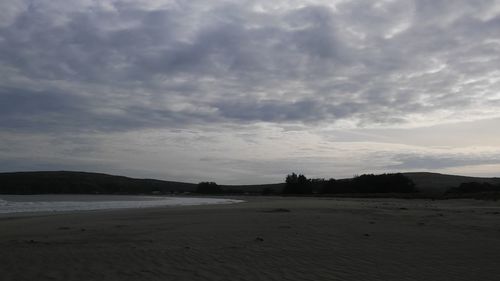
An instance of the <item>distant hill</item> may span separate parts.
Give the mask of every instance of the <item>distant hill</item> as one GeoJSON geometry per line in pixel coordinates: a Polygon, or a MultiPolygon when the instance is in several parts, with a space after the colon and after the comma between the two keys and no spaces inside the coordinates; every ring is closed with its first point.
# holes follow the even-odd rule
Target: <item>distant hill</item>
{"type": "MultiPolygon", "coordinates": [[[[58,193],[71,194],[137,194],[166,193],[178,192],[180,193],[196,191],[197,184],[191,183],[158,180],[152,179],[141,179],[98,173],[67,171],[40,171],[38,172],[22,172],[0,173],[0,194],[60,194],[58,193]]],[[[283,183],[276,184],[254,185],[220,185],[221,189],[226,193],[242,194],[246,193],[261,194],[263,190],[267,189],[271,193],[281,193],[284,187],[283,183]]]]}
{"type": "Polygon", "coordinates": [[[97,173],[65,171],[43,171],[41,172],[24,172],[0,173],[0,193],[7,194],[32,194],[55,193],[78,193],[131,194],[150,193],[191,192],[196,190],[196,184],[170,181],[166,181],[150,179],[140,179],[97,173]]]}
{"type": "MultiPolygon", "coordinates": [[[[195,192],[198,184],[150,179],[141,179],[97,173],[66,171],[41,171],[39,172],[24,172],[0,173],[0,194],[15,194],[74,193],[127,194],[149,194],[154,193],[195,192]]],[[[472,177],[421,172],[402,173],[414,182],[417,190],[427,193],[443,193],[451,188],[457,187],[461,184],[470,182],[500,184],[500,178],[490,178],[472,177]]],[[[245,193],[256,194],[281,194],[285,186],[284,182],[275,184],[251,185],[220,185],[221,189],[228,194],[241,194],[245,193]]]]}
{"type": "Polygon", "coordinates": [[[469,177],[465,176],[451,175],[435,173],[423,172],[415,172],[413,173],[402,173],[406,176],[412,180],[415,184],[417,189],[422,192],[435,193],[442,193],[453,187],[458,187],[461,183],[476,182],[481,183],[500,184],[500,178],[469,177]]]}

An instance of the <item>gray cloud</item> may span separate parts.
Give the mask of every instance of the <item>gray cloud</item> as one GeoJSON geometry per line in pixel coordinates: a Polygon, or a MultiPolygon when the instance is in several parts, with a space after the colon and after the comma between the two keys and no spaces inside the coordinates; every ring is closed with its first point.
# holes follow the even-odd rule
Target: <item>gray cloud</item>
{"type": "Polygon", "coordinates": [[[215,106],[223,117],[235,120],[252,121],[262,121],[273,122],[302,120],[306,121],[310,118],[322,118],[321,113],[322,110],[321,105],[311,100],[306,100],[290,103],[290,102],[271,100],[256,102],[252,101],[248,102],[243,101],[225,102],[215,105],[215,106]]]}
{"type": "MultiPolygon", "coordinates": [[[[237,135],[243,127],[261,123],[280,131],[294,126],[304,131],[320,131],[326,127],[342,130],[346,128],[362,130],[383,127],[404,129],[499,117],[500,91],[499,69],[500,61],[500,9],[497,1],[374,1],[366,0],[344,1],[273,2],[263,1],[125,1],[26,1],[0,3],[0,130],[14,134],[92,134],[96,136],[117,133],[125,134],[153,129],[157,130],[234,131],[237,135]]],[[[433,160],[417,156],[399,157],[403,168],[433,160]]],[[[469,163],[455,158],[447,160],[434,168],[448,166],[444,162],[469,163]]]]}
{"type": "MultiPolygon", "coordinates": [[[[168,107],[169,100],[186,104],[193,108],[209,108],[202,118],[213,122],[236,121],[295,122],[351,120],[362,126],[411,122],[412,114],[428,115],[443,110],[472,110],[480,106],[492,109],[493,105],[482,101],[497,92],[498,84],[483,82],[478,85],[465,80],[491,75],[497,68],[499,44],[495,41],[500,20],[496,15],[487,15],[494,2],[484,1],[476,7],[465,1],[451,4],[447,2],[403,1],[396,3],[365,1],[351,1],[340,3],[334,10],[322,4],[264,12],[249,9],[245,1],[239,4],[217,3],[209,5],[200,2],[182,3],[149,10],[144,5],[117,1],[110,7],[94,6],[64,11],[54,20],[54,11],[45,7],[46,3],[31,4],[7,25],[0,28],[0,59],[7,78],[2,81],[5,87],[23,87],[12,80],[23,78],[38,83],[41,91],[50,91],[42,86],[49,81],[61,94],[57,96],[63,104],[67,90],[77,99],[98,108],[103,106],[128,110],[127,119],[110,121],[110,126],[99,126],[102,116],[89,116],[89,111],[75,111],[75,128],[81,127],[78,120],[98,130],[125,127],[171,126],[175,123],[188,124],[200,122],[200,114],[178,111],[174,115],[168,107]],[[164,106],[150,107],[158,99],[163,100],[164,106]],[[70,85],[57,89],[57,80],[70,85]],[[100,102],[92,102],[98,95],[100,102]],[[92,91],[84,96],[81,91],[92,91]]],[[[11,107],[21,110],[24,105],[13,102],[11,107]]]]}

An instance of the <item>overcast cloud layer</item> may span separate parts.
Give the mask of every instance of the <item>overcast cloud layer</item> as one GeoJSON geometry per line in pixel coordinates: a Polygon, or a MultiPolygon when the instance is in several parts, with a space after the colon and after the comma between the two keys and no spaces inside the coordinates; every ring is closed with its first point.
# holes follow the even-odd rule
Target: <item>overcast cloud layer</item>
{"type": "Polygon", "coordinates": [[[340,177],[369,172],[413,171],[422,170],[489,176],[497,175],[500,167],[500,56],[500,1],[403,1],[187,1],[137,0],[133,1],[49,0],[0,2],[0,171],[65,169],[109,172],[133,176],[193,181],[210,180],[225,183],[256,183],[279,181],[292,170],[312,176],[340,177]]]}

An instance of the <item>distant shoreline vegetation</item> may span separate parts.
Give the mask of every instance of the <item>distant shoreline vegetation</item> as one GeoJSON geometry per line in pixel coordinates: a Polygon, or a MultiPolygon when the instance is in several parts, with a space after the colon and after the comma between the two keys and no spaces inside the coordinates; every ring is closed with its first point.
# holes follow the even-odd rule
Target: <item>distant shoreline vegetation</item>
{"type": "Polygon", "coordinates": [[[416,178],[414,173],[408,173],[366,174],[346,179],[338,179],[308,178],[302,174],[291,173],[287,175],[282,183],[254,185],[222,185],[209,181],[201,182],[197,184],[149,179],[139,179],[95,173],[64,171],[49,171],[45,172],[26,172],[0,173],[0,194],[150,194],[154,195],[169,194],[234,195],[314,196],[353,197],[382,197],[442,199],[455,198],[500,199],[500,178],[476,178],[426,173],[419,173],[416,178]],[[455,181],[443,181],[441,191],[429,191],[420,189],[417,182],[427,184],[431,181],[438,183],[441,178],[453,179],[455,181]]]}
{"type": "Polygon", "coordinates": [[[348,179],[336,180],[332,178],[327,180],[322,178],[308,179],[302,174],[298,175],[294,173],[287,175],[283,192],[285,194],[328,194],[351,193],[405,193],[418,192],[412,180],[400,173],[392,174],[382,174],[378,175],[370,174],[366,174],[348,179]]]}
{"type": "MultiPolygon", "coordinates": [[[[444,199],[461,198],[468,198],[492,200],[500,200],[500,184],[494,184],[482,182],[468,182],[460,184],[458,187],[448,187],[445,192],[427,193],[420,192],[411,178],[401,173],[365,174],[351,178],[338,180],[334,179],[314,178],[308,179],[305,175],[301,174],[291,173],[286,176],[284,185],[273,185],[274,188],[264,185],[262,187],[260,195],[297,196],[323,196],[346,197],[358,197],[381,198],[387,197],[411,199],[414,198],[444,199]]],[[[242,194],[251,195],[260,194],[255,189],[251,193],[240,186],[221,186],[214,182],[200,182],[197,186],[195,193],[213,195],[238,195],[242,194]]]]}
{"type": "Polygon", "coordinates": [[[493,184],[486,182],[465,182],[456,187],[451,188],[446,191],[445,197],[460,198],[471,198],[483,200],[496,200],[494,201],[500,200],[500,184],[493,184]]]}
{"type": "MultiPolygon", "coordinates": [[[[284,185],[281,190],[277,190],[267,187],[262,189],[261,195],[303,195],[326,194],[370,193],[407,193],[418,192],[412,180],[400,173],[394,174],[386,174],[376,175],[370,174],[358,176],[351,179],[345,179],[339,180],[318,178],[308,179],[305,175],[293,173],[286,176],[284,185]]],[[[214,182],[200,182],[197,186],[196,193],[203,194],[239,194],[247,192],[243,189],[232,188],[234,189],[223,188],[214,182]]]]}

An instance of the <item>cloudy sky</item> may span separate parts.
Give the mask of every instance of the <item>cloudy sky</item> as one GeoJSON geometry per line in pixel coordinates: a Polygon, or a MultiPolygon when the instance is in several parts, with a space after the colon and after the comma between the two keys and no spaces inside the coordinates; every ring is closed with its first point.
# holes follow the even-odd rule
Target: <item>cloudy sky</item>
{"type": "Polygon", "coordinates": [[[193,182],[212,180],[225,184],[280,182],[288,172],[300,172],[312,177],[348,177],[354,174],[405,171],[428,171],[481,176],[500,176],[500,0],[341,1],[325,0],[280,1],[254,0],[215,1],[199,0],[182,1],[158,0],[18,0],[0,2],[0,171],[43,170],[80,170],[193,182]]]}

